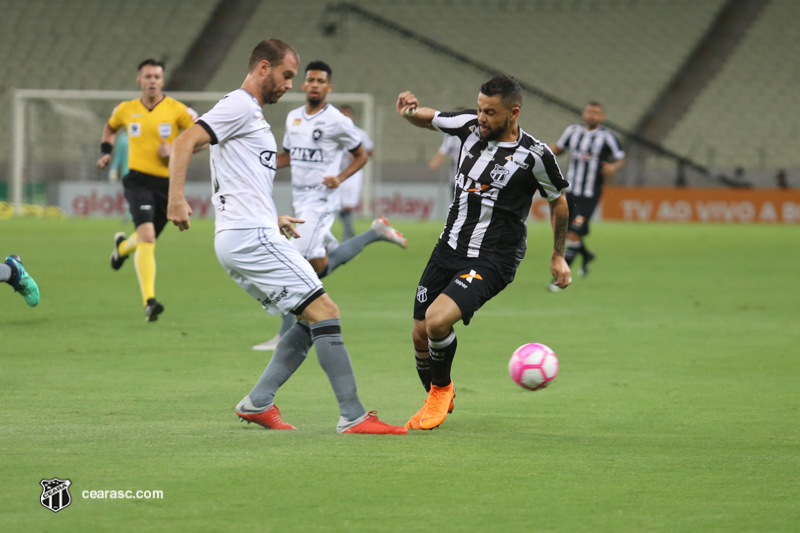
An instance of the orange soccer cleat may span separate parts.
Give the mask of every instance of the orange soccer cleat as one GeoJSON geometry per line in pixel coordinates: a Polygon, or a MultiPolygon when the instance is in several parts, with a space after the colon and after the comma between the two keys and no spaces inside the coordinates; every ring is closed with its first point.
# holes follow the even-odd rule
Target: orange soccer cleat
{"type": "Polygon", "coordinates": [[[455,395],[454,383],[451,381],[449,385],[445,387],[441,387],[432,385],[427,399],[419,420],[420,429],[433,429],[443,423],[451,409],[451,405],[455,395]]]}
{"type": "Polygon", "coordinates": [[[378,419],[376,411],[371,411],[366,414],[353,421],[348,421],[342,418],[337,428],[338,433],[361,434],[405,434],[408,432],[406,428],[392,425],[383,422],[378,419]]]}
{"type": "Polygon", "coordinates": [[[235,411],[239,418],[249,423],[255,423],[267,429],[285,430],[290,429],[296,429],[296,427],[282,421],[280,412],[278,408],[274,403],[267,409],[258,409],[253,406],[248,396],[237,405],[235,411]]]}

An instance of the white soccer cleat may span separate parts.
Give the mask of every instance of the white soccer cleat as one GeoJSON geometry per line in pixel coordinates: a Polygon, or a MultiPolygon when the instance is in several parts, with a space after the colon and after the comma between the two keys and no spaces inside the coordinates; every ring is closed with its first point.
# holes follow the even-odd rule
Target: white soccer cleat
{"type": "Polygon", "coordinates": [[[375,230],[382,239],[396,244],[403,248],[407,248],[408,244],[402,233],[393,228],[383,216],[380,216],[373,221],[371,225],[371,229],[375,230]]]}
{"type": "Polygon", "coordinates": [[[272,351],[275,349],[281,338],[281,334],[277,334],[273,338],[263,343],[259,344],[253,346],[252,349],[256,351],[272,351]]]}
{"type": "Polygon", "coordinates": [[[557,285],[556,286],[555,280],[548,285],[547,290],[551,292],[556,293],[561,292],[563,289],[557,285]]]}

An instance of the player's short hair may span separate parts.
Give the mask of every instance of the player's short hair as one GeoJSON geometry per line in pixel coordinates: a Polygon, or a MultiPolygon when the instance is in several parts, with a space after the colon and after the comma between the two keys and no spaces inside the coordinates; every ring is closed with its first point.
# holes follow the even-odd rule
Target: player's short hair
{"type": "Polygon", "coordinates": [[[287,54],[291,52],[299,63],[299,56],[295,50],[289,45],[281,40],[272,38],[264,40],[257,44],[251,53],[249,60],[248,71],[252,71],[261,61],[265,60],[269,62],[271,66],[277,66],[282,64],[287,54]]]}
{"type": "Polygon", "coordinates": [[[485,82],[480,88],[480,92],[487,96],[493,96],[500,95],[503,103],[510,108],[517,107],[521,107],[523,96],[522,88],[514,77],[506,75],[498,75],[485,82]]]}
{"type": "Polygon", "coordinates": [[[603,106],[600,102],[593,100],[586,102],[586,106],[598,107],[602,109],[604,107],[603,106]]]}
{"type": "Polygon", "coordinates": [[[137,67],[137,71],[141,71],[142,68],[146,66],[152,66],[161,67],[165,71],[165,65],[163,61],[159,61],[152,58],[148,58],[139,63],[137,67]]]}
{"type": "Polygon", "coordinates": [[[327,73],[328,77],[328,81],[332,81],[332,70],[330,66],[324,62],[319,60],[316,60],[309,63],[306,67],[304,72],[308,73],[306,72],[313,70],[323,71],[327,73]]]}

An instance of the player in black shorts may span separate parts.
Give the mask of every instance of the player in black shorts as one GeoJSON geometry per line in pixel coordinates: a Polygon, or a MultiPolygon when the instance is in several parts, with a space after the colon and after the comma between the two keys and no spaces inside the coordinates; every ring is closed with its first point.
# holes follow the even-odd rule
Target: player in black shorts
{"type": "Polygon", "coordinates": [[[568,219],[567,199],[563,191],[567,185],[549,148],[521,129],[517,123],[522,101],[522,89],[513,77],[497,76],[482,85],[478,98],[478,109],[446,113],[419,107],[417,98],[409,92],[400,93],[396,106],[398,113],[416,126],[436,130],[458,137],[462,144],[455,184],[455,193],[445,226],[417,287],[412,337],[414,342],[417,370],[423,384],[429,392],[424,405],[405,425],[410,429],[431,429],[440,425],[452,409],[455,391],[450,372],[457,345],[454,325],[459,321],[469,324],[476,310],[510,284],[524,255],[527,235],[525,222],[535,191],[539,192],[550,204],[554,241],[550,270],[558,285],[564,288],[571,282],[570,271],[564,256],[568,219]]]}
{"type": "MultiPolygon", "coordinates": [[[[579,273],[582,278],[588,274],[588,265],[596,257],[585,245],[584,238],[589,232],[589,222],[601,198],[604,180],[614,176],[625,161],[625,156],[614,133],[601,124],[606,119],[602,105],[594,101],[587,103],[582,113],[583,124],[574,124],[567,127],[558,141],[549,147],[556,156],[569,149],[569,161],[567,176],[570,185],[567,191],[570,213],[570,223],[567,237],[566,262],[571,265],[575,257],[580,254],[582,258],[582,266],[579,273]]],[[[553,282],[547,288],[552,292],[558,292],[562,289],[553,282]]]]}

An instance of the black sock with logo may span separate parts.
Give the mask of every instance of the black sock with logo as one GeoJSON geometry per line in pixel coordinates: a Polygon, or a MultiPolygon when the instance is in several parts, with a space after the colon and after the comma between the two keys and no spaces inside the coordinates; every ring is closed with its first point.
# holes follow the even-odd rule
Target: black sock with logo
{"type": "Polygon", "coordinates": [[[451,369],[457,346],[457,340],[455,330],[451,329],[450,334],[441,339],[435,339],[429,338],[429,352],[432,380],[432,384],[441,387],[445,387],[449,385],[451,381],[451,369]]]}

